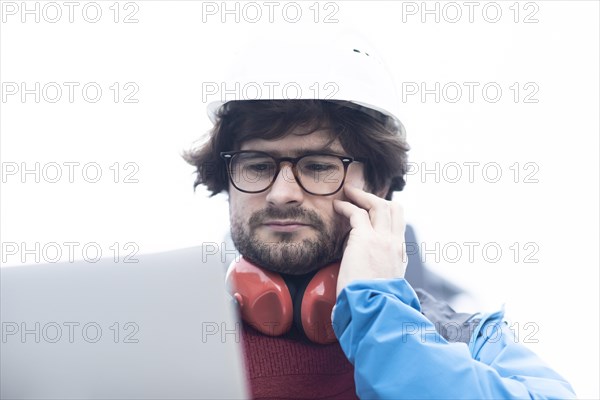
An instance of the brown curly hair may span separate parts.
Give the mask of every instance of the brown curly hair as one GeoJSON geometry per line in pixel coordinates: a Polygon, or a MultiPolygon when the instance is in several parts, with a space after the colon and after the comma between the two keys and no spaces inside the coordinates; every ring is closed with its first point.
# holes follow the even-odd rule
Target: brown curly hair
{"type": "Polygon", "coordinates": [[[217,114],[217,120],[205,143],[184,153],[183,158],[190,164],[196,167],[197,176],[194,184],[194,188],[201,184],[206,185],[212,196],[229,189],[229,183],[225,164],[220,156],[220,152],[239,150],[244,141],[258,138],[272,140],[284,137],[295,128],[301,128],[307,135],[319,129],[327,129],[331,134],[331,141],[338,139],[349,156],[366,159],[365,166],[365,179],[371,191],[376,193],[389,185],[389,189],[385,198],[390,200],[394,191],[401,191],[405,184],[404,177],[407,171],[407,152],[410,148],[403,132],[390,117],[370,109],[368,114],[360,111],[346,102],[321,100],[245,100],[243,101],[231,101],[223,105],[217,114]]]}

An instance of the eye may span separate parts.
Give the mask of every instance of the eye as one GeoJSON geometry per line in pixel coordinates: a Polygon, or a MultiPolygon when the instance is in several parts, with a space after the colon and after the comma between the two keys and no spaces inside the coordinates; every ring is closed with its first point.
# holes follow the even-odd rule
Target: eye
{"type": "Polygon", "coordinates": [[[248,164],[244,167],[247,169],[256,172],[263,172],[273,168],[273,164],[264,162],[262,163],[256,163],[248,164]]]}
{"type": "Polygon", "coordinates": [[[337,166],[333,164],[325,163],[311,163],[304,166],[303,165],[303,169],[313,172],[320,172],[332,170],[337,168],[337,166]]]}

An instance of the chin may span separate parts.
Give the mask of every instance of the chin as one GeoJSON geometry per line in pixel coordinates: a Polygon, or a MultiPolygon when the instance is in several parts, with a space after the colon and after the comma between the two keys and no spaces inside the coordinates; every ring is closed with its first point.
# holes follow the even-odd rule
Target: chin
{"type": "Polygon", "coordinates": [[[309,241],[299,241],[293,240],[287,241],[277,240],[279,241],[263,242],[262,248],[266,251],[256,254],[258,263],[265,268],[275,272],[296,275],[302,275],[313,271],[319,268],[321,259],[320,255],[315,252],[314,246],[308,245],[309,241]]]}
{"type": "Polygon", "coordinates": [[[293,245],[301,246],[304,241],[309,240],[313,241],[317,240],[317,236],[313,233],[301,232],[296,231],[294,232],[283,232],[271,231],[269,232],[265,232],[264,235],[258,235],[258,240],[265,244],[282,243],[293,245]]]}

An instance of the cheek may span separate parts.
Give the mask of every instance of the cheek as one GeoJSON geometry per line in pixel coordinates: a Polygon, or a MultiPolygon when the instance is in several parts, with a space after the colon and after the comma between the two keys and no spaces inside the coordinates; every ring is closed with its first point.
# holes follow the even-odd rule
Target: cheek
{"type": "Polygon", "coordinates": [[[342,200],[347,200],[344,195],[342,190],[334,195],[330,197],[324,198],[314,203],[314,209],[325,223],[327,227],[326,229],[331,232],[332,231],[349,226],[347,218],[340,214],[335,211],[333,207],[333,199],[342,200]]]}
{"type": "Polygon", "coordinates": [[[234,190],[230,192],[229,201],[229,205],[230,221],[246,222],[249,218],[253,210],[252,205],[256,202],[253,202],[252,196],[234,190]]]}

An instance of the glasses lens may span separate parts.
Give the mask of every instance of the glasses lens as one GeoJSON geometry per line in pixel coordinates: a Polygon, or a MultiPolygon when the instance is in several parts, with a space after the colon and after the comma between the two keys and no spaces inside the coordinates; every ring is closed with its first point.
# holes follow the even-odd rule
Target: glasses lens
{"type": "Polygon", "coordinates": [[[263,190],[268,187],[275,174],[277,166],[274,159],[262,153],[240,153],[233,156],[230,165],[230,174],[232,182],[238,189],[250,192],[259,191],[263,190]]]}
{"type": "Polygon", "coordinates": [[[334,156],[322,155],[312,155],[301,158],[298,163],[297,168],[300,180],[305,189],[315,194],[329,194],[338,190],[343,184],[345,170],[344,165],[340,159],[334,156]]]}

